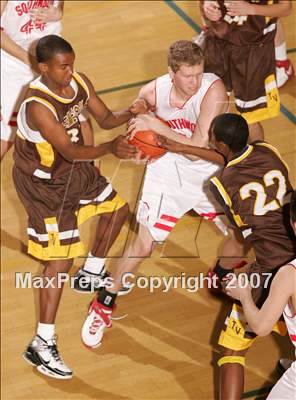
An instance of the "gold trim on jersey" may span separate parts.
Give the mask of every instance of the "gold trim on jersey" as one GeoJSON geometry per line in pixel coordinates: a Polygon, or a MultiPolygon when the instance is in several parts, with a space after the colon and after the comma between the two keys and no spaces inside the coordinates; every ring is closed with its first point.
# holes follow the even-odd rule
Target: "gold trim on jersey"
{"type": "Polygon", "coordinates": [[[40,157],[40,164],[47,167],[51,167],[53,165],[54,161],[54,151],[52,145],[48,142],[43,142],[41,143],[35,143],[36,147],[37,150],[40,157]]]}
{"type": "Polygon", "coordinates": [[[106,201],[101,202],[103,203],[97,204],[90,204],[82,207],[75,213],[77,217],[77,222],[78,226],[79,226],[87,220],[92,217],[103,213],[111,213],[119,209],[125,205],[126,203],[117,193],[116,195],[112,200],[106,201]]]}
{"type": "Polygon", "coordinates": [[[240,216],[240,215],[234,213],[232,202],[230,197],[226,191],[222,184],[218,179],[219,178],[215,177],[211,179],[211,181],[216,187],[223,199],[227,206],[228,206],[231,213],[237,226],[240,227],[246,226],[246,224],[244,224],[240,216]]]}
{"type": "Polygon", "coordinates": [[[290,171],[288,170],[290,170],[288,165],[283,159],[280,153],[277,148],[276,148],[270,144],[265,142],[260,142],[262,143],[256,143],[256,145],[258,145],[266,147],[273,151],[277,156],[280,160],[285,166],[288,172],[290,171]]]}
{"type": "Polygon", "coordinates": [[[253,151],[253,147],[252,145],[248,145],[248,147],[246,151],[243,154],[236,158],[228,162],[228,163],[225,168],[229,168],[227,167],[232,166],[240,162],[244,159],[253,151]]]}
{"type": "Polygon", "coordinates": [[[78,81],[79,84],[80,82],[80,84],[84,89],[86,91],[88,99],[90,96],[89,89],[86,83],[85,82],[77,72],[74,72],[73,75],[76,81],[78,81]]]}
{"type": "Polygon", "coordinates": [[[27,103],[31,101],[35,101],[40,103],[42,104],[51,110],[57,119],[58,119],[57,113],[56,110],[53,105],[46,100],[37,96],[31,96],[25,100],[25,103],[27,103]]]}

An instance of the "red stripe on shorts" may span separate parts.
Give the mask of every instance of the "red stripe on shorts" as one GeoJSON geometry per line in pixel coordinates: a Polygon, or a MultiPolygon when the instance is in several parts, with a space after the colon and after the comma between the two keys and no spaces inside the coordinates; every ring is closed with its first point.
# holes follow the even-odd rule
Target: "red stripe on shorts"
{"type": "Polygon", "coordinates": [[[290,337],[292,341],[296,341],[296,334],[290,334],[290,337]]]}
{"type": "Polygon", "coordinates": [[[172,227],[170,226],[159,223],[155,223],[154,226],[154,227],[162,230],[169,231],[169,233],[172,229],[172,227]]]}
{"type": "Polygon", "coordinates": [[[212,221],[213,220],[218,216],[220,215],[224,215],[224,213],[215,213],[210,212],[208,213],[201,213],[200,215],[201,217],[205,217],[212,221]]]}
{"type": "Polygon", "coordinates": [[[176,223],[178,220],[178,218],[175,218],[175,217],[163,214],[162,214],[160,218],[161,219],[165,220],[166,221],[173,222],[171,223],[176,223]]]}

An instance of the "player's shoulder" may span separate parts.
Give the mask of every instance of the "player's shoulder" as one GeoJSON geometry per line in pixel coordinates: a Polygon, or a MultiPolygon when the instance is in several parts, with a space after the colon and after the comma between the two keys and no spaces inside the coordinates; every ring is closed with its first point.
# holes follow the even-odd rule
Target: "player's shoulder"
{"type": "Polygon", "coordinates": [[[279,269],[276,274],[275,279],[275,283],[278,282],[284,283],[284,282],[288,283],[290,282],[294,282],[295,284],[296,274],[296,261],[295,259],[290,262],[287,263],[281,267],[279,269]]]}

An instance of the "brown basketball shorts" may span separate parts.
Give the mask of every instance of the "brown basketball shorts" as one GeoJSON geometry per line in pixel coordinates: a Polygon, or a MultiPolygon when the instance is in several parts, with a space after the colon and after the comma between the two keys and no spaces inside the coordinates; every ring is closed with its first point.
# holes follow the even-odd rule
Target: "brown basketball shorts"
{"type": "Polygon", "coordinates": [[[13,170],[13,178],[18,195],[24,206],[28,215],[28,253],[42,260],[48,260],[71,259],[85,254],[84,246],[80,239],[78,226],[94,215],[113,212],[125,205],[125,201],[119,196],[108,181],[101,175],[97,169],[88,163],[81,163],[79,168],[73,170],[71,174],[56,179],[46,180],[24,174],[16,165],[13,170]]]}

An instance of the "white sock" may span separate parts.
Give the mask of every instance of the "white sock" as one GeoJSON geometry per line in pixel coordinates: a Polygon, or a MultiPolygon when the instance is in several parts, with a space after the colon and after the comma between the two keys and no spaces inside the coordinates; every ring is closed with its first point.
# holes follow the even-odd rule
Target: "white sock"
{"type": "Polygon", "coordinates": [[[275,48],[275,56],[276,60],[286,60],[287,58],[286,44],[284,41],[282,44],[276,47],[275,48]]]}
{"type": "Polygon", "coordinates": [[[50,339],[54,336],[55,332],[55,324],[50,324],[40,323],[39,321],[37,329],[37,335],[41,336],[46,341],[50,339]]]}
{"type": "Polygon", "coordinates": [[[91,252],[89,252],[88,256],[85,263],[83,267],[83,270],[95,274],[100,274],[105,264],[106,258],[102,258],[96,257],[91,254],[91,252]]]}

